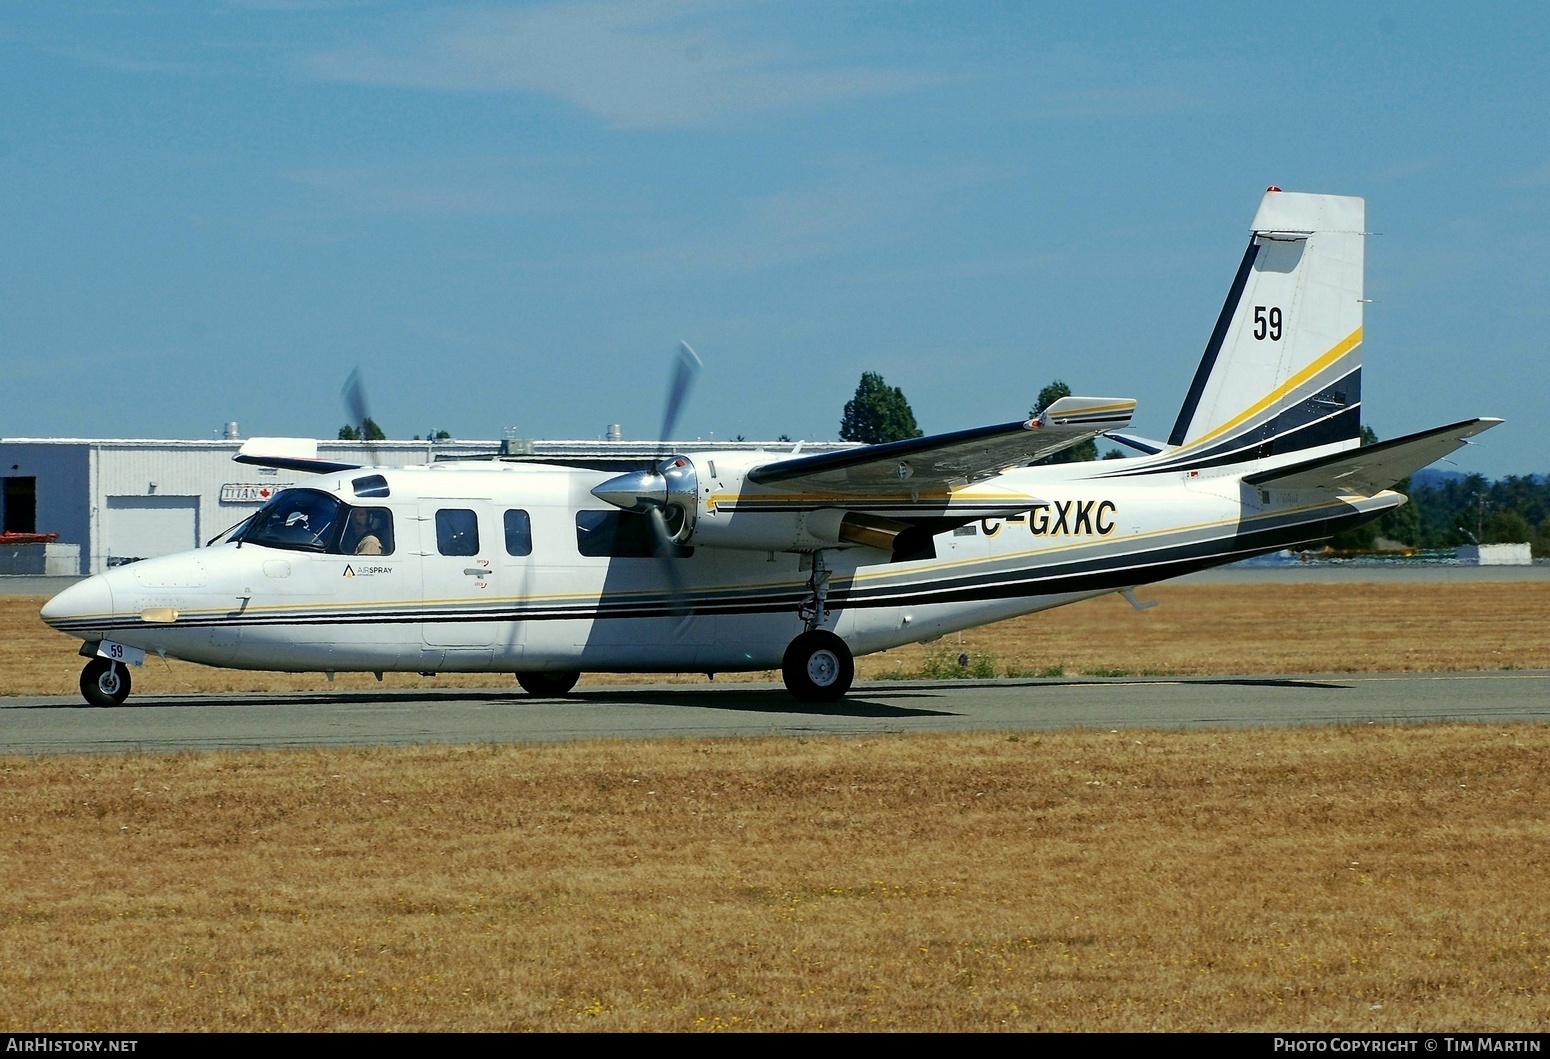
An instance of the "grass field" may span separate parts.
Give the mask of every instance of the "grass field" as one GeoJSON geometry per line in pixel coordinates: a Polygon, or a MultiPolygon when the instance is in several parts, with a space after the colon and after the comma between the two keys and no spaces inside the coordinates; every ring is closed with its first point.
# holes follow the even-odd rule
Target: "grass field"
{"type": "MultiPolygon", "coordinates": [[[[1550,1018],[1550,726],[1445,726],[736,740],[0,759],[0,1030],[1036,1030],[1540,1030],[1550,1018]]],[[[971,655],[971,670],[1195,673],[1550,668],[1550,590],[1538,583],[1166,586],[1141,594],[1164,605],[1139,615],[1111,597],[865,661],[863,674],[913,673],[971,655]]],[[[3,691],[72,694],[80,662],[71,642],[35,622],[36,601],[0,600],[3,691]]],[[[233,674],[159,662],[136,675],[141,691],[325,686],[323,678],[233,674]]]]}
{"type": "Polygon", "coordinates": [[[877,1028],[928,1030],[1541,1030],[1550,1016],[1550,732],[1543,725],[1251,731],[746,740],[1,760],[0,1027],[6,1030],[859,1030],[877,1028]]]}

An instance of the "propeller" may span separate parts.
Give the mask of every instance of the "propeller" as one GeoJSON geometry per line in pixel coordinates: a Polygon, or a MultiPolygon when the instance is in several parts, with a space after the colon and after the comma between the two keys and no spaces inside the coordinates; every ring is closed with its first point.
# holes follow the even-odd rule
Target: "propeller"
{"type": "Polygon", "coordinates": [[[366,424],[370,416],[362,376],[359,367],[355,367],[349,374],[341,392],[349,417],[349,421],[358,431],[361,440],[366,440],[366,424]]]}
{"type": "MultiPolygon", "coordinates": [[[[624,510],[645,514],[652,529],[655,544],[654,551],[668,589],[669,607],[681,631],[690,613],[683,577],[675,560],[678,543],[675,539],[688,525],[698,500],[698,487],[693,464],[682,457],[669,456],[651,467],[621,474],[592,489],[593,495],[624,510]],[[667,511],[670,506],[677,517],[677,528],[669,527],[667,511]]],[[[673,362],[659,439],[661,446],[667,444],[703,363],[687,342],[680,342],[673,362]]]]}
{"type": "Polygon", "coordinates": [[[341,395],[346,407],[350,423],[358,432],[359,440],[369,453],[368,460],[372,465],[377,464],[375,440],[368,437],[367,425],[371,420],[362,374],[358,366],[351,370],[341,391],[341,395]]]}
{"type": "Polygon", "coordinates": [[[687,593],[683,578],[675,561],[677,546],[672,540],[661,508],[653,506],[646,511],[656,539],[656,559],[668,585],[669,612],[676,620],[675,633],[682,630],[691,614],[687,599],[687,593]]]}
{"type": "MultiPolygon", "coordinates": [[[[646,511],[656,540],[656,554],[659,566],[669,587],[669,610],[677,622],[676,631],[682,631],[690,615],[683,577],[675,561],[677,546],[668,527],[662,504],[649,504],[646,511]]],[[[696,378],[703,367],[703,362],[688,343],[681,340],[673,363],[658,442],[665,445],[670,437],[696,378]]],[[[663,478],[664,502],[666,498],[666,481],[659,468],[659,476],[663,478]]]]}
{"type": "Polygon", "coordinates": [[[687,342],[680,341],[679,348],[675,357],[665,407],[659,442],[665,443],[669,438],[695,379],[703,366],[703,362],[687,342]]]}

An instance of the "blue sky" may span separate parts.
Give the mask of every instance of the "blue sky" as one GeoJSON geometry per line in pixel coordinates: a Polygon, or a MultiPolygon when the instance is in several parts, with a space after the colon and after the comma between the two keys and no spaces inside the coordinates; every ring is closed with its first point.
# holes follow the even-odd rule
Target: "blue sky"
{"type": "Polygon", "coordinates": [[[672,2],[481,5],[256,2],[0,4],[0,355],[5,369],[0,435],[211,437],[230,418],[247,434],[332,435],[346,418],[338,391],[354,365],[365,373],[374,416],[394,437],[447,428],[458,437],[596,437],[613,421],[638,438],[657,429],[671,352],[686,338],[707,362],[679,435],[830,438],[863,370],[901,387],[929,433],[1017,418],[1056,376],[1078,392],[1140,398],[1136,432],[1166,436],[1229,284],[1265,185],[1365,196],[1368,206],[1365,414],[1384,438],[1481,413],[1509,419],[1454,461],[1489,475],[1550,471],[1550,241],[1550,6],[1390,4],[1174,5],[672,2]]]}

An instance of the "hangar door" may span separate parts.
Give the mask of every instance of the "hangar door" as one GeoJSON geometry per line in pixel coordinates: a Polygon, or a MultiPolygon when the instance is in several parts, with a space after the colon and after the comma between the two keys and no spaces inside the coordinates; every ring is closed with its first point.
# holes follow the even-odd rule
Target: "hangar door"
{"type": "Polygon", "coordinates": [[[107,496],[107,514],[105,530],[107,565],[111,566],[191,549],[198,546],[198,518],[199,496],[181,496],[137,495],[139,496],[107,496]]]}

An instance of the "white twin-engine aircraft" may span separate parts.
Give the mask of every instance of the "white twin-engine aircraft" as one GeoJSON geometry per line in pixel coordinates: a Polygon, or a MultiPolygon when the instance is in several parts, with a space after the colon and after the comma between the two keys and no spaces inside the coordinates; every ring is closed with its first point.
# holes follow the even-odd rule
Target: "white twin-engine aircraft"
{"type": "MultiPolygon", "coordinates": [[[[119,705],[131,689],[128,668],[152,653],[220,667],[285,671],[511,672],[532,695],[563,696],[585,671],[782,671],[786,687],[800,700],[838,699],[853,683],[853,657],[1116,591],[1138,606],[1133,587],[1282,548],[1314,544],[1405,502],[1387,487],[1501,421],[1481,417],[1360,448],[1364,201],[1354,198],[1268,191],[1254,216],[1251,240],[1167,442],[1114,434],[1131,421],[1133,399],[1064,397],[1028,420],[815,455],[688,450],[645,466],[583,467],[493,459],[379,469],[324,462],[254,439],[236,459],[320,474],[284,491],[211,547],[112,569],[66,589],[42,608],[44,621],[83,640],[82,694],[94,705],[119,705]],[[1145,454],[1131,458],[1030,467],[1031,463],[1102,433],[1145,454]]],[[[692,374],[688,347],[669,397],[666,438],[692,374]]]]}

